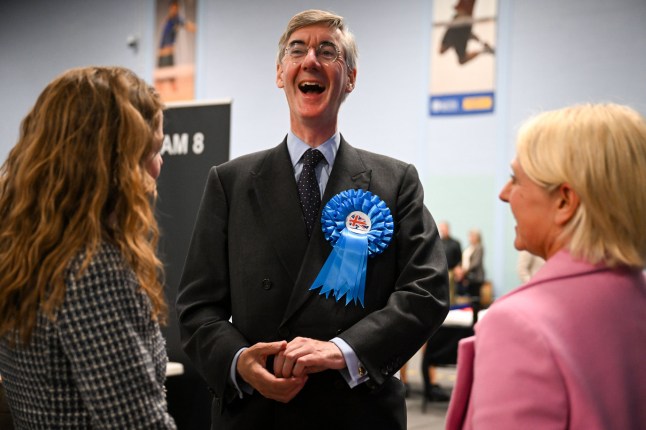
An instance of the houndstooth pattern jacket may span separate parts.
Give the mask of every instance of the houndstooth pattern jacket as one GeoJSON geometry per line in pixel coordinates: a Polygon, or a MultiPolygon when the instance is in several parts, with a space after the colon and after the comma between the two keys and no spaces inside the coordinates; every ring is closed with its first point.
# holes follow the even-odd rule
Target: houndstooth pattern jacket
{"type": "Polygon", "coordinates": [[[0,340],[0,370],[16,429],[175,429],[174,421],[167,412],[164,384],[167,359],[165,344],[158,325],[151,317],[151,306],[148,298],[141,290],[134,274],[124,261],[116,246],[104,242],[81,277],[75,278],[83,262],[83,254],[74,259],[66,271],[66,296],[53,322],[40,314],[29,344],[10,347],[6,340],[0,340]]]}

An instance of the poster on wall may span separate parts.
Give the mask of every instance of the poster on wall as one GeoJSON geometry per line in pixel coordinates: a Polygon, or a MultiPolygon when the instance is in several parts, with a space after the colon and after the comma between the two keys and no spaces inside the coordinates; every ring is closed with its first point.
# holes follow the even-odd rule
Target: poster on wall
{"type": "Polygon", "coordinates": [[[459,115],[489,113],[494,111],[495,103],[495,85],[497,29],[497,0],[433,0],[433,21],[431,33],[429,78],[429,111],[430,115],[459,115]]]}
{"type": "Polygon", "coordinates": [[[160,94],[163,102],[192,100],[195,98],[194,91],[195,80],[196,22],[196,0],[156,0],[156,36],[155,43],[157,44],[153,82],[155,87],[160,94]]]}

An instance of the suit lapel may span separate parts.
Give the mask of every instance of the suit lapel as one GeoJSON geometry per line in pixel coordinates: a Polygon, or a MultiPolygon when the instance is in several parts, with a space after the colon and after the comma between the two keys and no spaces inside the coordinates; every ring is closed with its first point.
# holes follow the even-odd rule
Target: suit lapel
{"type": "MultiPolygon", "coordinates": [[[[283,325],[299,309],[312,294],[319,294],[315,291],[308,290],[331,252],[332,248],[326,240],[320,226],[320,219],[315,225],[310,241],[306,248],[302,262],[283,321],[283,325]]],[[[322,198],[321,210],[334,195],[349,189],[361,189],[368,190],[370,183],[371,171],[366,168],[357,150],[348,144],[342,137],[341,142],[334,163],[332,171],[322,198]]]]}
{"type": "Polygon", "coordinates": [[[265,222],[267,234],[271,237],[273,245],[283,265],[294,281],[297,279],[303,257],[308,245],[302,213],[299,203],[295,180],[286,141],[283,141],[280,145],[268,152],[267,156],[257,170],[251,172],[259,209],[259,214],[265,222]]]}

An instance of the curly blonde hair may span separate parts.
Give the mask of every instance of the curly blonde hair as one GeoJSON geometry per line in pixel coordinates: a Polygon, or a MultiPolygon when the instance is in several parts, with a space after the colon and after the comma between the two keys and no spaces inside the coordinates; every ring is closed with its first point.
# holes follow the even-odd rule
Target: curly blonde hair
{"type": "Polygon", "coordinates": [[[141,288],[151,300],[154,319],[164,322],[167,309],[161,281],[162,265],[155,253],[158,237],[158,229],[152,207],[155,195],[155,180],[146,172],[146,164],[154,150],[154,132],[159,126],[163,106],[156,91],[129,70],[117,67],[87,67],[69,70],[55,79],[43,90],[32,109],[22,122],[19,140],[0,169],[0,307],[0,335],[28,341],[40,311],[52,320],[64,297],[66,271],[72,259],[81,252],[86,252],[82,272],[103,240],[118,245],[125,260],[135,273],[141,288]]]}

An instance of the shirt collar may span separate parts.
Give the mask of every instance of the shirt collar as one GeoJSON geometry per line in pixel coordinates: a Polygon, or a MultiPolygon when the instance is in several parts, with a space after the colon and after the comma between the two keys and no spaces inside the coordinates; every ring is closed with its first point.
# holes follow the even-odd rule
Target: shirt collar
{"type": "MultiPolygon", "coordinates": [[[[304,142],[289,130],[287,137],[287,145],[293,168],[299,161],[306,150],[312,148],[304,142]]],[[[332,167],[340,144],[340,134],[338,131],[321,145],[316,148],[322,153],[329,167],[332,167]]]]}

